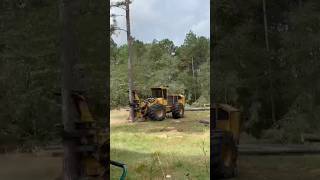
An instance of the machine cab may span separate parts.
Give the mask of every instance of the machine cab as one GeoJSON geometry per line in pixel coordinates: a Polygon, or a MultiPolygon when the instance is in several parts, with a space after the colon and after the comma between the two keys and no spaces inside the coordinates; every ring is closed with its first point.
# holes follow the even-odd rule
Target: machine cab
{"type": "Polygon", "coordinates": [[[156,103],[161,103],[159,104],[167,105],[167,88],[165,87],[153,87],[155,88],[151,88],[152,97],[156,99],[156,103]]]}
{"type": "Polygon", "coordinates": [[[232,132],[233,135],[235,140],[238,141],[239,137],[240,129],[240,113],[239,109],[238,109],[226,104],[216,104],[212,109],[212,117],[214,121],[213,120],[213,125],[214,129],[217,129],[229,132],[232,132]]]}
{"type": "Polygon", "coordinates": [[[152,97],[157,98],[162,98],[167,99],[167,88],[157,87],[159,88],[151,88],[152,96],[152,97]]]}

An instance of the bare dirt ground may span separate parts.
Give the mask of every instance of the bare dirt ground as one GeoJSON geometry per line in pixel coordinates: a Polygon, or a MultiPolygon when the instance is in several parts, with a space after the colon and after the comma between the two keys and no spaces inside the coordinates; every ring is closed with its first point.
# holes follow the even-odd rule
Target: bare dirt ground
{"type": "Polygon", "coordinates": [[[239,177],[230,180],[320,180],[320,155],[306,155],[284,156],[252,156],[242,155],[239,159],[239,177]]]}
{"type": "Polygon", "coordinates": [[[320,180],[320,146],[316,144],[296,144],[286,145],[274,144],[267,140],[258,140],[244,133],[241,136],[241,140],[239,150],[239,173],[238,177],[230,180],[292,180],[320,180]]]}
{"type": "Polygon", "coordinates": [[[60,175],[62,164],[61,157],[52,157],[48,154],[40,154],[36,155],[30,154],[22,154],[0,154],[0,179],[3,180],[54,180],[60,175]]]}

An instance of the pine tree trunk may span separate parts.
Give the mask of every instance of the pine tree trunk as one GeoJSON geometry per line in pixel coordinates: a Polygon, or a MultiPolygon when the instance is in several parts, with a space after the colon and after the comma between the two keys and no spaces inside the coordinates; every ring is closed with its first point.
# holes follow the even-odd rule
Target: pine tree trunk
{"type": "MultiPolygon", "coordinates": [[[[130,2],[129,0],[125,0],[126,8],[126,18],[127,34],[128,52],[128,79],[129,95],[129,99],[130,105],[134,104],[133,103],[133,98],[132,94],[133,86],[133,82],[132,75],[133,77],[132,60],[132,54],[131,47],[132,39],[130,29],[130,15],[129,6],[130,2]]],[[[132,106],[130,106],[129,121],[135,121],[134,116],[134,107],[132,106]]]]}
{"type": "Polygon", "coordinates": [[[224,87],[224,96],[225,104],[228,104],[228,98],[226,97],[228,97],[227,93],[228,93],[227,87],[224,87]]]}
{"type": "Polygon", "coordinates": [[[210,36],[213,37],[212,43],[210,44],[212,47],[212,53],[210,53],[210,104],[214,104],[215,100],[216,102],[215,96],[216,98],[216,94],[213,90],[214,84],[214,79],[218,77],[213,78],[214,70],[213,62],[217,61],[218,60],[217,49],[217,44],[218,40],[217,39],[218,30],[217,23],[218,25],[217,18],[217,13],[216,2],[217,1],[213,0],[209,2],[213,4],[210,5],[211,8],[212,6],[212,10],[210,13],[210,18],[213,19],[212,22],[211,27],[210,36]]]}
{"type": "Polygon", "coordinates": [[[197,89],[195,78],[195,74],[194,63],[194,59],[192,56],[192,62],[191,67],[192,65],[191,69],[192,67],[192,75],[193,79],[192,77],[193,83],[193,89],[194,99],[194,103],[197,99],[197,98],[196,87],[197,89]]]}
{"type": "MultiPolygon", "coordinates": [[[[273,78],[272,77],[272,69],[270,60],[269,58],[271,57],[268,57],[268,75],[269,83],[270,93],[271,111],[271,115],[273,123],[276,121],[275,109],[274,96],[273,78]]],[[[266,47],[268,53],[270,51],[269,46],[268,29],[267,19],[266,12],[266,5],[265,0],[261,0],[263,1],[263,7],[264,21],[265,39],[266,47]]]]}
{"type": "MultiPolygon", "coordinates": [[[[78,57],[77,54],[77,50],[75,40],[74,24],[74,20],[73,16],[75,11],[76,11],[75,7],[76,0],[60,0],[60,14],[62,29],[62,45],[61,50],[62,72],[62,119],[64,127],[64,131],[67,133],[73,133],[75,130],[75,126],[74,122],[77,120],[78,116],[75,108],[75,105],[72,101],[71,96],[71,92],[75,85],[74,67],[78,57]]],[[[63,180],[75,180],[79,179],[79,175],[78,158],[76,151],[76,143],[74,140],[66,139],[63,144],[64,153],[63,166],[63,180]]]]}
{"type": "Polygon", "coordinates": [[[302,0],[299,0],[299,6],[301,9],[302,5],[302,0]]]}

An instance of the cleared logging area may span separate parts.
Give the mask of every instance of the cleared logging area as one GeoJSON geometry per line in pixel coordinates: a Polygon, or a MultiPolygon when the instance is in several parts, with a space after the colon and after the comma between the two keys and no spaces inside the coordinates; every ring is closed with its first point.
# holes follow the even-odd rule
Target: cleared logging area
{"type": "MultiPolygon", "coordinates": [[[[209,126],[206,124],[199,123],[199,119],[209,119],[209,111],[203,112],[185,112],[185,117],[180,119],[173,119],[169,117],[163,121],[154,121],[138,122],[133,124],[127,122],[128,112],[124,110],[115,110],[111,112],[111,152],[110,159],[128,164],[128,171],[129,179],[209,179],[209,168],[210,156],[209,151],[210,145],[209,126]]],[[[111,179],[117,179],[120,173],[119,169],[111,167],[111,179]]]]}

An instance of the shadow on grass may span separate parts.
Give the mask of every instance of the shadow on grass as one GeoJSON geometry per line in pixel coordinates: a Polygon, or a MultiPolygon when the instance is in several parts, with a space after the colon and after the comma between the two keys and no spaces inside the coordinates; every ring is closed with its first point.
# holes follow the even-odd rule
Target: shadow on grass
{"type": "MultiPolygon", "coordinates": [[[[127,164],[128,168],[128,180],[133,179],[165,179],[166,176],[172,179],[209,179],[209,156],[186,156],[175,154],[166,154],[159,152],[147,153],[143,153],[132,151],[120,149],[111,149],[111,159],[117,161],[127,164]]],[[[111,174],[111,179],[118,179],[121,174],[121,169],[111,166],[110,170],[111,174]]]]}

